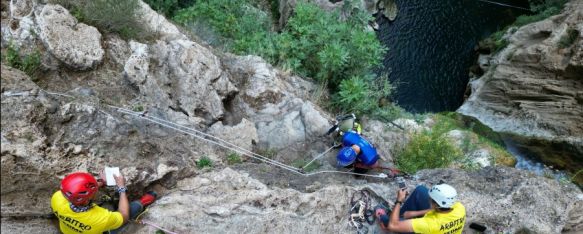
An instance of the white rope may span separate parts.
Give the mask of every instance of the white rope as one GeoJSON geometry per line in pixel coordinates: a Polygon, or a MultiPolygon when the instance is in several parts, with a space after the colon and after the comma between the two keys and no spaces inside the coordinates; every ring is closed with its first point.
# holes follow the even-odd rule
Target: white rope
{"type": "MultiPolygon", "coordinates": [[[[357,175],[370,177],[383,178],[387,178],[386,174],[381,173],[377,175],[364,174],[360,173],[336,171],[319,171],[311,173],[303,173],[299,171],[299,168],[293,167],[252,152],[219,138],[188,127],[154,117],[145,114],[114,106],[108,105],[110,107],[120,112],[127,114],[150,121],[169,128],[192,136],[210,143],[235,151],[244,155],[282,168],[300,175],[308,176],[326,173],[333,173],[357,175]],[[233,147],[227,146],[218,142],[197,135],[196,133],[218,140],[230,145],[235,146],[233,147]],[[195,133],[189,132],[179,128],[183,128],[195,132],[195,133]]],[[[319,158],[335,147],[331,147],[325,152],[318,156],[319,158]]]]}
{"type": "MultiPolygon", "coordinates": [[[[260,155],[234,144],[222,139],[195,129],[191,128],[181,125],[162,119],[152,116],[144,114],[146,113],[135,112],[126,109],[110,106],[121,111],[128,112],[126,113],[134,115],[138,114],[141,117],[148,118],[152,119],[153,122],[161,122],[179,128],[185,129],[204,136],[209,137],[218,141],[219,141],[236,148],[243,152],[259,157],[263,158],[266,160],[270,160],[281,165],[291,167],[289,166],[274,160],[272,160],[267,157],[260,155]]],[[[294,167],[293,167],[291,168],[298,169],[294,167]]]]}
{"type": "Polygon", "coordinates": [[[503,6],[519,9],[525,10],[527,11],[531,11],[530,9],[522,7],[515,6],[507,4],[505,4],[497,2],[485,0],[477,0],[479,1],[492,4],[503,6]]]}
{"type": "Polygon", "coordinates": [[[200,136],[195,133],[190,132],[171,125],[179,126],[186,129],[192,130],[203,135],[211,136],[213,138],[217,137],[191,129],[187,127],[176,124],[175,123],[169,124],[154,119],[149,116],[114,106],[107,105],[123,113],[127,114],[150,121],[171,129],[187,134],[207,142],[232,150],[236,152],[255,159],[271,164],[278,166],[298,174],[302,174],[299,169],[268,158],[254,153],[252,154],[240,149],[224,145],[216,141],[211,140],[200,136]]]}
{"type": "Polygon", "coordinates": [[[313,159],[301,168],[304,169],[307,167],[313,162],[319,158],[323,156],[331,150],[337,146],[333,146],[331,147],[324,152],[319,155],[313,159]]]}
{"type": "MultiPolygon", "coordinates": [[[[197,138],[224,148],[232,150],[243,155],[281,168],[292,172],[299,175],[308,176],[327,173],[347,174],[380,178],[387,178],[387,175],[383,173],[379,173],[378,175],[364,174],[351,172],[337,171],[320,171],[309,173],[302,173],[299,168],[294,167],[266,157],[253,152],[215,136],[181,125],[155,117],[147,115],[145,113],[136,112],[126,109],[111,105],[106,105],[109,107],[114,109],[119,112],[143,119],[197,138]],[[214,139],[213,141],[204,137],[208,137],[214,139]]],[[[44,92],[50,95],[61,96],[72,98],[75,98],[73,96],[60,93],[49,92],[41,89],[44,92]]],[[[304,168],[335,147],[331,147],[323,153],[315,158],[303,167],[304,168]]],[[[20,96],[25,94],[23,93],[17,93],[16,95],[8,93],[6,96],[20,96]]]]}

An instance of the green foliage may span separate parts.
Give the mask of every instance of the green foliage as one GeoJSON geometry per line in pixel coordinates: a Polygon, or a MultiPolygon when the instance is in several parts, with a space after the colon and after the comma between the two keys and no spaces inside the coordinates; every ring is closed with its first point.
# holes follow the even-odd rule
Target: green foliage
{"type": "Polygon", "coordinates": [[[415,134],[409,143],[398,156],[396,160],[397,166],[402,170],[409,173],[414,173],[422,169],[447,167],[452,163],[462,159],[463,156],[461,151],[450,142],[448,140],[444,135],[446,133],[459,127],[454,120],[443,115],[436,115],[435,120],[436,122],[430,131],[425,131],[415,134]]]}
{"type": "Polygon", "coordinates": [[[116,33],[125,39],[144,39],[149,37],[150,35],[143,26],[144,24],[138,20],[138,12],[140,1],[138,0],[52,0],[51,2],[59,4],[68,9],[77,20],[96,27],[102,32],[107,33],[116,33]]]}
{"type": "Polygon", "coordinates": [[[335,104],[345,112],[348,113],[353,112],[358,115],[365,113],[372,109],[376,104],[375,100],[371,100],[368,98],[371,93],[371,87],[369,87],[369,83],[363,78],[359,77],[352,77],[352,78],[344,80],[340,83],[339,90],[335,97],[335,104]]]}
{"type": "Polygon", "coordinates": [[[237,153],[233,152],[231,152],[227,157],[227,161],[229,165],[237,164],[242,162],[241,158],[237,153]]]}
{"type": "Polygon", "coordinates": [[[363,78],[355,76],[349,79],[342,80],[339,86],[338,91],[332,98],[332,105],[343,113],[354,113],[358,115],[367,115],[385,120],[386,121],[391,121],[397,118],[401,115],[401,109],[393,105],[387,103],[383,103],[386,98],[390,97],[394,89],[386,76],[382,76],[375,78],[368,76],[363,78]]]}
{"type": "Polygon", "coordinates": [[[508,45],[508,41],[502,38],[506,31],[511,27],[518,27],[534,22],[540,21],[550,17],[550,16],[558,14],[562,9],[567,0],[529,0],[530,7],[533,14],[529,15],[522,15],[516,18],[515,22],[511,25],[507,27],[500,31],[494,33],[488,38],[484,40],[492,46],[494,52],[498,51],[504,48],[508,45]]]}
{"type": "Polygon", "coordinates": [[[239,54],[261,54],[265,46],[269,51],[270,44],[264,44],[269,42],[271,22],[268,15],[254,7],[246,1],[214,0],[210,1],[200,1],[187,8],[178,10],[173,18],[177,22],[185,26],[191,26],[195,24],[209,25],[213,31],[217,33],[222,37],[221,42],[225,44],[225,47],[239,54]]]}
{"type": "Polygon", "coordinates": [[[561,37],[558,43],[560,49],[561,48],[566,48],[570,46],[574,43],[578,36],[579,32],[576,30],[572,28],[568,28],[566,34],[561,37]]]}
{"type": "Polygon", "coordinates": [[[278,61],[301,75],[315,78],[320,81],[326,81],[335,88],[342,80],[351,78],[355,76],[366,76],[372,67],[379,65],[386,50],[376,38],[374,33],[365,30],[365,24],[356,19],[341,21],[338,12],[327,12],[310,3],[299,3],[295,9],[295,13],[289,20],[278,39],[279,54],[278,61]]]}
{"type": "Polygon", "coordinates": [[[144,0],[152,9],[168,17],[173,17],[177,11],[183,8],[188,7],[194,4],[196,0],[144,0]]]}
{"type": "Polygon", "coordinates": [[[491,35],[493,46],[493,50],[496,51],[494,52],[499,51],[504,48],[509,44],[508,40],[504,38],[503,37],[506,31],[499,31],[491,35]]]}
{"type": "Polygon", "coordinates": [[[136,112],[143,112],[144,110],[144,109],[143,105],[136,105],[133,107],[133,111],[136,112]]]}
{"type": "Polygon", "coordinates": [[[212,167],[213,165],[213,163],[211,159],[206,156],[202,156],[197,162],[196,160],[196,166],[200,169],[202,169],[206,167],[212,167]]]}
{"type": "MultiPolygon", "coordinates": [[[[340,20],[338,12],[326,12],[313,4],[300,2],[296,7],[295,11],[280,34],[270,31],[272,25],[271,20],[267,15],[251,5],[248,1],[212,0],[214,1],[202,1],[190,7],[178,11],[174,20],[186,26],[196,23],[202,23],[210,25],[223,39],[229,49],[238,54],[254,54],[259,55],[271,62],[292,70],[298,74],[316,79],[323,82],[328,82],[334,88],[344,79],[356,76],[366,76],[373,67],[380,64],[386,50],[376,38],[374,33],[365,30],[366,23],[362,18],[345,20],[340,20]]],[[[365,13],[355,14],[359,16],[365,13]]]]}
{"type": "Polygon", "coordinates": [[[462,158],[462,153],[444,137],[432,128],[432,131],[424,131],[413,136],[411,140],[401,153],[398,156],[396,160],[396,164],[399,169],[408,173],[414,173],[421,169],[438,168],[446,167],[452,163],[462,158]]]}
{"type": "Polygon", "coordinates": [[[517,18],[513,25],[516,26],[522,26],[534,22],[540,21],[550,17],[559,13],[562,9],[567,0],[529,0],[531,11],[535,14],[529,15],[522,15],[517,18]]]}
{"type": "Polygon", "coordinates": [[[12,67],[20,70],[24,72],[28,75],[34,80],[38,74],[41,64],[41,59],[40,52],[36,51],[27,55],[21,56],[18,48],[16,48],[14,44],[10,43],[3,57],[7,64],[12,67]]]}

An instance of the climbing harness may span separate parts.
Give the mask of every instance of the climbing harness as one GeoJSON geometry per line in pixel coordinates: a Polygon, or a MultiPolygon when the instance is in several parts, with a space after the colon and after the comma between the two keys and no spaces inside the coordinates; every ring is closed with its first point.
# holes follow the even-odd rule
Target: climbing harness
{"type": "Polygon", "coordinates": [[[366,190],[362,189],[362,190],[355,192],[352,196],[350,200],[350,204],[351,208],[349,212],[349,217],[348,222],[350,226],[356,228],[360,232],[364,231],[360,229],[367,228],[364,226],[364,222],[371,224],[375,222],[374,221],[374,216],[373,212],[369,210],[371,201],[370,193],[366,190]],[[369,217],[372,215],[373,217],[372,223],[369,221],[369,217]]]}
{"type": "Polygon", "coordinates": [[[340,134],[338,135],[343,135],[344,132],[352,130],[355,131],[360,134],[362,132],[362,128],[360,124],[356,122],[356,117],[354,113],[350,114],[338,116],[337,116],[334,121],[334,125],[325,133],[325,135],[329,135],[334,132],[338,132],[340,134]]]}

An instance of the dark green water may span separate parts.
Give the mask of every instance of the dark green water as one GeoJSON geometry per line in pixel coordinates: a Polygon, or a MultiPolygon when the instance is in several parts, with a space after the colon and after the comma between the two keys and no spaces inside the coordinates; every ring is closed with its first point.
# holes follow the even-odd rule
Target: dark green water
{"type": "MultiPolygon", "coordinates": [[[[384,61],[385,71],[390,72],[389,79],[398,86],[394,100],[397,104],[411,112],[427,112],[454,111],[462,104],[464,92],[469,79],[468,75],[469,69],[476,57],[474,49],[478,41],[513,22],[517,15],[527,13],[523,10],[510,8],[474,0],[396,0],[399,10],[397,18],[391,23],[385,17],[379,21],[380,29],[378,34],[379,38],[389,49],[384,61]]],[[[529,8],[527,0],[499,0],[498,2],[529,8]]]]}

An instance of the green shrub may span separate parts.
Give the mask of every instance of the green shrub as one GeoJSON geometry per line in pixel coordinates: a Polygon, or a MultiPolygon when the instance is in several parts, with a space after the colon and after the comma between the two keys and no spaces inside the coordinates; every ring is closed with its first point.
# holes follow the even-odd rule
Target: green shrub
{"type": "Polygon", "coordinates": [[[143,27],[144,23],[139,21],[137,11],[140,6],[140,0],[53,0],[50,2],[59,4],[68,9],[72,15],[76,17],[78,21],[97,27],[102,33],[116,33],[124,39],[144,39],[150,37],[150,33],[143,27]]]}
{"type": "Polygon", "coordinates": [[[375,78],[369,76],[364,78],[355,76],[350,79],[342,80],[338,88],[338,92],[332,97],[332,105],[342,113],[354,113],[358,115],[366,115],[387,121],[391,121],[401,116],[401,109],[389,103],[381,103],[392,95],[394,88],[390,83],[385,75],[375,78]]]}
{"type": "Polygon", "coordinates": [[[566,34],[561,37],[558,43],[560,49],[561,48],[566,48],[570,46],[574,43],[578,36],[579,32],[576,30],[572,28],[568,28],[566,34]]]}
{"type": "Polygon", "coordinates": [[[15,47],[11,42],[6,50],[6,54],[3,57],[7,64],[12,67],[20,70],[24,72],[32,78],[33,80],[37,78],[38,72],[40,69],[41,63],[41,59],[40,52],[36,51],[32,53],[22,56],[20,56],[19,49],[15,47]]]}
{"type": "Polygon", "coordinates": [[[254,7],[247,1],[215,0],[209,1],[200,1],[187,8],[178,10],[173,18],[177,22],[185,26],[190,26],[194,24],[205,25],[209,25],[221,38],[221,42],[225,44],[224,47],[238,54],[260,54],[267,40],[266,37],[270,37],[270,32],[271,22],[268,15],[254,7]]]}
{"type": "Polygon", "coordinates": [[[137,106],[136,104],[133,108],[133,111],[136,112],[143,112],[144,110],[144,109],[143,105],[139,104],[137,106]]]}
{"type": "Polygon", "coordinates": [[[200,169],[202,169],[206,167],[212,167],[213,165],[211,159],[206,156],[202,156],[196,163],[197,167],[200,169]]]}
{"type": "Polygon", "coordinates": [[[237,164],[242,162],[241,157],[236,153],[233,152],[231,153],[227,156],[227,161],[229,165],[237,164]]]}
{"type": "Polygon", "coordinates": [[[328,12],[311,3],[298,3],[294,12],[278,38],[279,62],[291,68],[296,72],[304,76],[315,78],[320,81],[327,81],[334,89],[342,80],[357,76],[366,76],[374,66],[379,65],[386,51],[377,39],[375,33],[365,30],[366,23],[359,20],[340,20],[339,12],[328,12]]]}
{"type": "Polygon", "coordinates": [[[454,146],[449,142],[447,138],[435,133],[431,131],[424,131],[413,136],[411,140],[402,152],[398,156],[396,161],[397,166],[399,169],[408,173],[414,173],[422,169],[437,168],[441,168],[449,166],[452,163],[462,158],[462,153],[454,146]]]}
{"type": "Polygon", "coordinates": [[[400,154],[398,154],[396,161],[397,166],[402,170],[409,173],[414,173],[422,169],[447,167],[452,163],[462,159],[463,155],[461,151],[450,142],[444,134],[458,127],[455,121],[452,119],[442,115],[435,115],[435,123],[431,130],[415,134],[400,154]]]}
{"type": "Polygon", "coordinates": [[[328,81],[334,89],[342,80],[355,76],[366,76],[373,67],[380,64],[386,50],[377,39],[374,33],[365,30],[366,23],[360,19],[340,20],[338,12],[328,12],[311,3],[298,3],[292,15],[280,34],[271,31],[271,20],[266,13],[262,12],[247,1],[213,0],[215,1],[201,1],[191,7],[179,10],[173,19],[186,26],[199,22],[207,23],[222,37],[229,49],[238,54],[253,54],[258,55],[273,63],[292,70],[296,73],[304,76],[311,77],[323,82],[328,81]]]}

